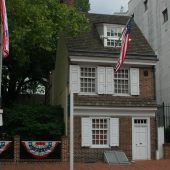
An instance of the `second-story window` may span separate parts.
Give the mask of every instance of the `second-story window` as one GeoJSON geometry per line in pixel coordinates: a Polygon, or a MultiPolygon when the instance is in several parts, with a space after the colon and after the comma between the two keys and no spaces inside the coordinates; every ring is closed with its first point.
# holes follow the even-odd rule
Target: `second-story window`
{"type": "Polygon", "coordinates": [[[114,74],[114,93],[117,94],[123,95],[125,94],[129,94],[129,70],[127,69],[121,69],[120,71],[116,73],[115,71],[114,74]]]}
{"type": "Polygon", "coordinates": [[[81,67],[80,70],[80,92],[85,93],[95,93],[96,91],[95,86],[96,88],[96,68],[94,67],[81,67]]]}
{"type": "Polygon", "coordinates": [[[162,12],[163,16],[163,19],[164,23],[168,21],[168,12],[167,8],[162,12]]]}
{"type": "Polygon", "coordinates": [[[121,37],[122,29],[123,28],[118,27],[114,26],[116,27],[108,26],[107,29],[107,46],[110,47],[120,47],[121,45],[121,41],[119,41],[120,35],[121,37]]]}

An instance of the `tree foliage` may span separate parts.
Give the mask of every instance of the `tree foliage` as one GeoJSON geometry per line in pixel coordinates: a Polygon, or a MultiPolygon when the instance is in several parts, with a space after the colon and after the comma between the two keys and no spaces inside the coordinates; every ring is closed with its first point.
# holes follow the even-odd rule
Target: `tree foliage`
{"type": "Polygon", "coordinates": [[[78,11],[84,12],[88,12],[90,9],[90,5],[89,0],[76,0],[75,3],[75,7],[76,7],[78,11]]]}
{"type": "Polygon", "coordinates": [[[3,117],[4,121],[4,125],[1,129],[1,134],[5,134],[8,136],[12,137],[16,135],[20,135],[22,139],[27,140],[53,140],[60,139],[63,134],[64,136],[64,123],[63,110],[59,107],[53,106],[33,105],[15,105],[10,108],[5,108],[4,111],[3,117]]]}
{"type": "Polygon", "coordinates": [[[4,103],[8,104],[15,100],[16,96],[20,93],[26,84],[33,82],[39,82],[44,83],[43,78],[47,78],[49,71],[53,69],[56,51],[57,41],[59,31],[63,31],[67,34],[75,36],[81,31],[85,31],[88,30],[88,22],[83,14],[78,13],[76,9],[72,8],[68,9],[66,5],[60,3],[56,0],[19,0],[11,1],[7,0],[7,9],[9,29],[10,39],[10,54],[8,58],[3,61],[4,68],[3,71],[2,94],[4,103]]]}

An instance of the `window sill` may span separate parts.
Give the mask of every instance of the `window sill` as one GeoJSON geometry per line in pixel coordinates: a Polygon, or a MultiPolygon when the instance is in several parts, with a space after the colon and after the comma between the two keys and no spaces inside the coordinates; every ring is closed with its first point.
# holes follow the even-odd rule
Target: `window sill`
{"type": "Polygon", "coordinates": [[[85,95],[85,96],[89,95],[93,96],[91,95],[98,95],[95,93],[78,93],[78,95],[85,95]]]}
{"type": "Polygon", "coordinates": [[[106,148],[110,148],[110,146],[106,145],[94,145],[90,147],[90,148],[94,149],[92,148],[97,149],[98,148],[99,149],[106,148]]]}
{"type": "Polygon", "coordinates": [[[123,96],[127,97],[132,95],[128,94],[113,94],[113,96],[117,96],[118,98],[118,96],[123,97],[123,96]]]}

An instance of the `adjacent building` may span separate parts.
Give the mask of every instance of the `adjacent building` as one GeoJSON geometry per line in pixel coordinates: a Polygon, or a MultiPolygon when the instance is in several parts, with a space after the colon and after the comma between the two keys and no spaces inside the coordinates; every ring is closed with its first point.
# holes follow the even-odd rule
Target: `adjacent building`
{"type": "Polygon", "coordinates": [[[159,61],[156,68],[156,91],[158,105],[163,103],[161,102],[170,103],[170,58],[169,60],[170,52],[170,47],[169,49],[170,43],[170,24],[169,20],[170,6],[170,1],[168,0],[130,0],[129,3],[129,12],[128,10],[129,15],[134,13],[134,20],[153,49],[158,57],[159,61]]]}

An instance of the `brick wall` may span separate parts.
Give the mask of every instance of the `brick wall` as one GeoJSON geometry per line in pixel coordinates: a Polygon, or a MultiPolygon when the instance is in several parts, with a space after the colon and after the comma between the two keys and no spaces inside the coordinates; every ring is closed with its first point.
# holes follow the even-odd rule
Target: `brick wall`
{"type": "Polygon", "coordinates": [[[104,95],[75,95],[75,105],[80,105],[78,106],[85,105],[91,105],[96,106],[94,105],[103,106],[114,106],[118,107],[120,106],[127,107],[125,106],[131,107],[129,106],[134,106],[138,107],[139,106],[156,106],[155,92],[154,77],[154,73],[152,68],[140,68],[140,95],[138,96],[117,96],[102,94],[104,95]]]}
{"type": "Polygon", "coordinates": [[[170,144],[168,143],[167,143],[163,145],[164,159],[170,159],[170,144]]]}
{"type": "Polygon", "coordinates": [[[155,92],[154,77],[154,70],[151,68],[140,68],[140,74],[139,72],[140,80],[140,96],[138,96],[142,98],[155,99],[155,92]]]}
{"type": "Polygon", "coordinates": [[[156,142],[157,138],[156,125],[156,119],[153,117],[151,117],[150,122],[150,127],[151,141],[151,159],[156,159],[156,150],[157,140],[156,142]]]}
{"type": "Polygon", "coordinates": [[[14,138],[14,162],[19,162],[20,160],[20,136],[18,135],[17,134],[14,138]]]}
{"type": "Polygon", "coordinates": [[[119,149],[123,150],[125,152],[129,159],[133,158],[132,157],[132,153],[131,148],[132,148],[131,141],[132,137],[131,128],[131,119],[130,117],[126,117],[120,118],[120,147],[104,148],[106,149],[100,148],[95,148],[81,147],[81,117],[77,116],[75,116],[74,123],[74,144],[75,142],[74,149],[75,153],[74,157],[75,161],[98,161],[102,160],[102,162],[104,157],[103,155],[104,151],[108,150],[119,149]]]}
{"type": "Polygon", "coordinates": [[[61,140],[62,144],[61,149],[61,158],[62,162],[67,162],[68,160],[69,148],[69,144],[68,137],[64,136],[63,136],[61,140]]]}
{"type": "Polygon", "coordinates": [[[74,5],[74,0],[63,0],[61,1],[69,6],[67,7],[73,7],[74,5]]]}
{"type": "Polygon", "coordinates": [[[119,131],[120,135],[119,133],[120,141],[120,149],[124,151],[125,151],[125,152],[127,156],[131,161],[132,157],[132,118],[130,117],[121,117],[120,120],[120,127],[119,131]]]}
{"type": "MultiPolygon", "coordinates": [[[[103,155],[104,151],[108,150],[119,149],[124,151],[130,161],[132,158],[132,117],[121,117],[119,118],[120,122],[120,130],[119,128],[120,135],[119,133],[120,139],[120,146],[118,147],[107,148],[105,149],[101,148],[101,149],[95,148],[81,147],[81,117],[79,116],[75,116],[74,123],[74,157],[75,161],[84,161],[103,161],[104,156],[103,155]]],[[[155,122],[155,118],[151,118],[151,126],[150,130],[151,138],[151,159],[155,159],[156,143],[156,135],[155,122]]]]}

